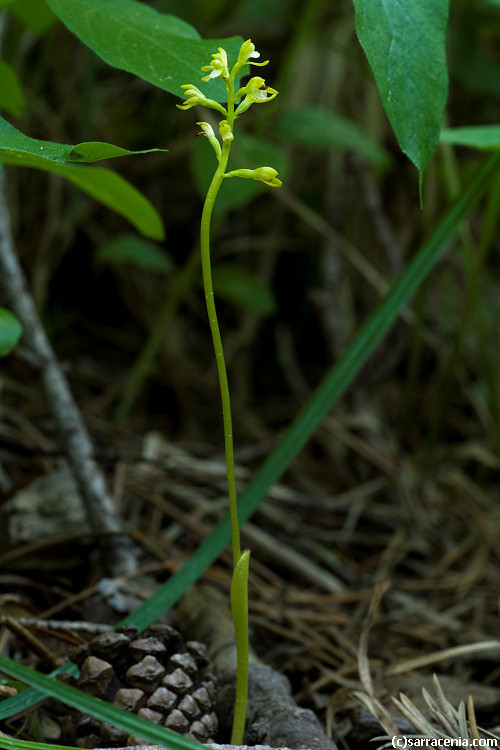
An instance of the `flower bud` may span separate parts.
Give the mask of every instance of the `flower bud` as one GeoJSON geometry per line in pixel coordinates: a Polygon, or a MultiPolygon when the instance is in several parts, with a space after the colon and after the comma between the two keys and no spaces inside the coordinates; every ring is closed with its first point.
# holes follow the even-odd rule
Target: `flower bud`
{"type": "Polygon", "coordinates": [[[234,136],[230,126],[227,120],[222,120],[219,124],[219,131],[223,141],[232,141],[234,138],[234,136]]]}
{"type": "Polygon", "coordinates": [[[274,187],[278,187],[282,185],[282,183],[277,177],[278,172],[274,169],[270,167],[265,166],[253,170],[247,169],[238,169],[224,174],[224,178],[238,177],[247,178],[261,181],[270,186],[274,187]]]}
{"type": "Polygon", "coordinates": [[[180,87],[185,90],[182,94],[188,99],[182,105],[176,104],[179,109],[186,110],[194,106],[199,105],[214,109],[226,115],[227,113],[224,107],[215,101],[206,97],[198,88],[191,84],[187,84],[180,87]]]}
{"type": "Polygon", "coordinates": [[[197,125],[199,125],[202,129],[203,134],[207,137],[211,144],[215,152],[217,159],[220,159],[221,153],[221,149],[220,144],[214,132],[212,127],[209,123],[203,122],[198,122],[197,125]]]}

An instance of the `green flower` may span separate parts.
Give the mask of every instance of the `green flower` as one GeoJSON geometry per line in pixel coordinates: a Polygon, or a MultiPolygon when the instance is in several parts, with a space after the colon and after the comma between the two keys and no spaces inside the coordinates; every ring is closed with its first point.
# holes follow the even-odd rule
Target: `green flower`
{"type": "Polygon", "coordinates": [[[248,38],[241,46],[237,61],[231,73],[235,75],[246,63],[260,66],[264,66],[268,64],[268,60],[260,63],[251,61],[251,58],[256,58],[260,57],[260,53],[256,51],[255,46],[248,38]]]}
{"type": "Polygon", "coordinates": [[[224,174],[225,178],[237,177],[253,179],[261,181],[270,186],[274,187],[278,187],[282,185],[282,183],[277,177],[278,172],[273,168],[265,166],[253,170],[247,169],[238,169],[224,174]]]}
{"type": "Polygon", "coordinates": [[[212,62],[210,65],[201,67],[201,71],[212,71],[206,76],[201,78],[202,82],[206,82],[213,78],[221,76],[223,80],[229,78],[229,73],[227,55],[226,51],[223,48],[219,47],[217,53],[212,54],[212,62]]]}
{"type": "Polygon", "coordinates": [[[264,103],[269,101],[276,97],[278,93],[278,91],[266,85],[265,80],[260,77],[254,77],[249,80],[247,84],[238,91],[235,97],[236,98],[243,96],[245,97],[236,109],[235,114],[237,116],[244,112],[254,103],[264,103]]]}
{"type": "MultiPolygon", "coordinates": [[[[227,109],[217,102],[208,98],[193,84],[182,85],[186,101],[176,107],[185,110],[197,105],[205,106],[221,112],[225,117],[219,123],[219,130],[222,146],[211,125],[205,122],[197,123],[202,129],[199,135],[205,135],[211,143],[218,160],[226,166],[231,143],[234,139],[233,128],[235,119],[253,104],[264,103],[277,97],[278,91],[268,86],[261,76],[253,76],[244,86],[234,93],[234,80],[239,70],[246,64],[266,65],[268,61],[257,63],[252,61],[260,56],[250,38],[241,45],[237,60],[229,74],[227,52],[219,46],[217,53],[212,54],[211,64],[200,69],[205,72],[211,71],[200,80],[206,82],[219,76],[223,79],[228,92],[228,105],[227,109]],[[240,99],[239,105],[234,109],[240,99]]],[[[277,177],[277,171],[270,167],[265,166],[254,169],[238,169],[222,175],[229,178],[237,176],[261,181],[272,187],[279,187],[282,183],[277,177]]]]}
{"type": "Polygon", "coordinates": [[[253,101],[251,102],[259,103],[273,99],[278,93],[276,90],[266,85],[265,80],[260,77],[252,77],[243,89],[246,94],[253,101]]]}
{"type": "Polygon", "coordinates": [[[225,115],[227,115],[227,112],[224,107],[215,101],[206,97],[198,88],[191,84],[187,84],[180,87],[185,90],[183,94],[187,99],[182,105],[176,104],[179,109],[186,110],[194,106],[200,105],[215,109],[225,115]]]}

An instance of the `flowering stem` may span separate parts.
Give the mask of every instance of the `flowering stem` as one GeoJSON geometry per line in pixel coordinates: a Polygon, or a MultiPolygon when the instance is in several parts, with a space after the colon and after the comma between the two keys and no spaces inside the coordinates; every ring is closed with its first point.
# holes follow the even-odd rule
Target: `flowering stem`
{"type": "Polygon", "coordinates": [[[223,141],[219,163],[207,193],[201,219],[200,237],[202,272],[206,304],[218,371],[222,405],[230,516],[234,572],[231,588],[231,601],[237,653],[237,681],[235,707],[231,744],[242,744],[245,722],[248,685],[248,660],[249,656],[248,637],[248,594],[247,589],[249,552],[241,553],[239,524],[238,517],[230,395],[226,368],[220,331],[215,307],[210,256],[210,225],[214,203],[223,180],[228,160],[231,142],[223,141]]]}
{"type": "Polygon", "coordinates": [[[222,139],[222,147],[209,122],[198,122],[214,150],[218,164],[207,193],[202,213],[200,236],[202,270],[205,298],[217,365],[222,405],[233,559],[233,573],[231,587],[231,606],[235,635],[237,658],[236,696],[231,741],[233,745],[242,744],[245,726],[248,686],[249,649],[248,638],[248,575],[250,551],[241,552],[235,472],[230,396],[222,343],[214,299],[210,254],[210,228],[213,209],[218,192],[224,179],[238,176],[262,181],[271,187],[279,187],[281,183],[274,169],[266,166],[251,170],[241,169],[226,173],[235,120],[254,103],[261,103],[272,100],[279,92],[266,85],[264,78],[256,76],[235,93],[235,83],[238,73],[247,64],[265,66],[269,61],[255,62],[259,55],[249,38],[241,46],[237,59],[230,72],[226,51],[219,46],[218,52],[213,54],[211,63],[200,69],[209,73],[200,80],[204,82],[220,77],[227,89],[227,109],[214,100],[208,98],[195,86],[189,83],[182,86],[186,100],[179,108],[188,109],[198,104],[218,111],[226,117],[219,124],[219,132],[222,139]]]}

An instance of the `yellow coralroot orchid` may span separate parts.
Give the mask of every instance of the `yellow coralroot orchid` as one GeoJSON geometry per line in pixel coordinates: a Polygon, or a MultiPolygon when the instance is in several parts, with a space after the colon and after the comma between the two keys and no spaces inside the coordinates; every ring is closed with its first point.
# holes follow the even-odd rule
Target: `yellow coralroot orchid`
{"type": "Polygon", "coordinates": [[[235,120],[254,103],[264,103],[273,99],[279,93],[267,85],[262,77],[252,77],[247,84],[235,93],[236,76],[245,64],[266,65],[268,61],[257,63],[253,61],[260,56],[250,38],[241,45],[237,59],[230,72],[226,51],[221,47],[213,54],[211,63],[200,70],[209,73],[201,79],[204,83],[220,77],[227,89],[227,108],[207,97],[195,86],[188,84],[182,86],[186,100],[179,108],[186,110],[198,104],[219,111],[224,117],[219,123],[219,139],[210,123],[198,122],[202,134],[207,137],[215,152],[218,164],[207,193],[202,212],[200,236],[201,263],[208,318],[213,340],[220,386],[223,419],[234,570],[231,588],[231,600],[236,642],[237,662],[236,695],[231,744],[242,744],[244,734],[248,685],[248,581],[249,551],[241,551],[234,458],[232,418],[229,387],[220,332],[215,305],[210,254],[210,227],[214,203],[224,178],[241,177],[260,181],[271,187],[279,187],[282,183],[277,177],[277,171],[271,167],[266,166],[255,169],[239,169],[226,173],[231,145],[235,137],[233,132],[235,120]]]}
{"type": "MultiPolygon", "coordinates": [[[[267,85],[262,77],[254,76],[234,94],[236,75],[245,64],[264,66],[270,61],[253,62],[260,56],[250,38],[241,45],[236,62],[229,73],[227,52],[219,46],[217,53],[213,53],[211,64],[201,68],[202,72],[211,71],[202,78],[203,83],[220,76],[224,83],[228,93],[228,102],[227,109],[219,103],[206,97],[200,89],[189,83],[180,87],[184,89],[185,103],[176,105],[179,109],[186,110],[198,105],[217,110],[223,114],[225,118],[219,124],[219,132],[223,148],[209,123],[198,123],[214,149],[217,158],[220,162],[225,147],[228,151],[223,156],[226,164],[230,145],[234,138],[233,129],[235,120],[253,104],[263,104],[277,97],[277,90],[267,85]]],[[[278,187],[283,183],[276,177],[277,172],[269,167],[261,167],[254,170],[244,169],[222,174],[222,178],[237,176],[259,180],[272,187],[278,187]]]]}

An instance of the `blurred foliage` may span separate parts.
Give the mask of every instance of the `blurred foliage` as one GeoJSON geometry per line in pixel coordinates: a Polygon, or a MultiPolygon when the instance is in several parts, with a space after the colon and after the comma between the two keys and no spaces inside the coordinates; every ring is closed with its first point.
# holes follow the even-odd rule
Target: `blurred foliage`
{"type": "Polygon", "coordinates": [[[22,327],[17,317],[8,310],[4,308],[0,307],[0,356],[3,356],[9,353],[17,344],[22,333],[22,327]]]}

